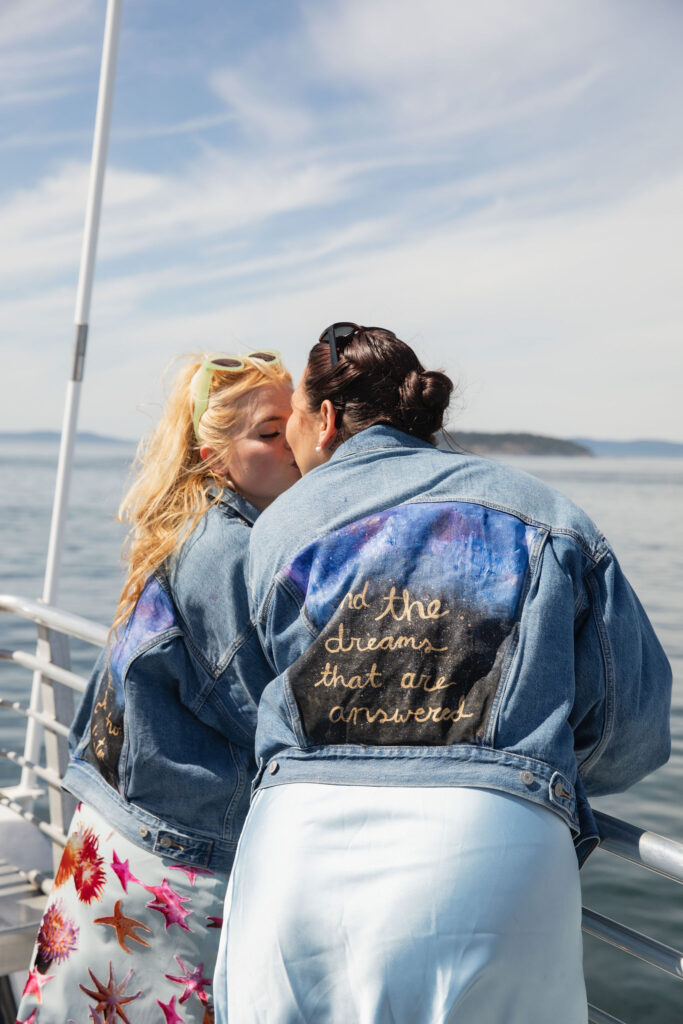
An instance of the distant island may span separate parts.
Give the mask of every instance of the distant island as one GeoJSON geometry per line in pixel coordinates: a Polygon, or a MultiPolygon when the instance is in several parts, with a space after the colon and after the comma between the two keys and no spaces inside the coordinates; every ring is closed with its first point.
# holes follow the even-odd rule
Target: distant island
{"type": "MultiPolygon", "coordinates": [[[[683,443],[660,440],[639,439],[622,441],[612,440],[602,440],[580,437],[569,439],[562,439],[528,433],[493,433],[454,431],[448,430],[448,436],[465,451],[481,455],[523,455],[589,457],[650,457],[683,458],[683,443]]],[[[441,438],[438,447],[449,448],[448,443],[441,438]]]]}
{"type": "MultiPolygon", "coordinates": [[[[586,443],[578,443],[574,441],[527,433],[494,433],[447,431],[448,435],[459,447],[465,451],[481,455],[543,455],[547,456],[592,457],[593,453],[586,443]]],[[[448,443],[442,436],[439,440],[439,448],[449,448],[448,443]]]]}
{"type": "MultiPolygon", "coordinates": [[[[459,449],[479,455],[527,455],[581,457],[670,457],[683,458],[683,443],[660,440],[637,439],[624,441],[595,439],[580,437],[565,439],[529,433],[501,432],[495,433],[449,430],[448,435],[459,449]]],[[[29,442],[45,444],[58,444],[60,437],[59,431],[32,431],[28,432],[0,432],[0,442],[29,442]]],[[[95,445],[102,444],[132,447],[138,442],[134,439],[124,439],[85,431],[76,433],[78,445],[95,445]]],[[[438,446],[447,449],[451,446],[442,437],[438,439],[438,446]]]]}

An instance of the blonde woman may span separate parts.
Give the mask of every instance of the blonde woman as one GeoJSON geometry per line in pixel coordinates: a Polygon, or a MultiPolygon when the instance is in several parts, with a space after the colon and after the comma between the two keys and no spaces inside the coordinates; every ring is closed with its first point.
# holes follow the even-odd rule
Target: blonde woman
{"type": "Polygon", "coordinates": [[[121,516],[132,525],[127,550],[128,573],[107,648],[97,662],[72,728],[65,787],[81,800],[41,926],[17,1018],[21,1022],[55,1024],[138,1020],[171,1024],[213,1021],[211,980],[216,956],[225,888],[249,801],[257,701],[271,674],[251,624],[243,569],[251,527],[258,514],[300,476],[285,437],[292,383],[276,352],[254,352],[247,356],[193,357],[179,374],[155,432],[141,445],[136,465],[137,477],[122,505],[121,516]]]}

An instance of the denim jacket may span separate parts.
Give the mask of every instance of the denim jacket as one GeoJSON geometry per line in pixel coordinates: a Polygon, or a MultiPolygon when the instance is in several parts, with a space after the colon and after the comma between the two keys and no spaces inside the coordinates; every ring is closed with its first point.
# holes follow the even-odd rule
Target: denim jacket
{"type": "Polygon", "coordinates": [[[125,837],[162,856],[220,871],[229,871],[248,806],[250,784],[255,771],[253,748],[257,703],[265,683],[272,677],[250,618],[244,570],[249,534],[259,511],[238,495],[227,489],[205,515],[167,567],[151,575],[130,618],[96,663],[70,733],[71,758],[64,780],[65,788],[100,811],[125,837]]]}
{"type": "Polygon", "coordinates": [[[586,797],[621,791],[668,760],[671,669],[649,621],[605,539],[585,513],[564,496],[530,476],[495,461],[443,451],[387,426],[375,425],[342,444],[327,463],[311,471],[262,514],[252,532],[249,577],[254,616],[275,679],[266,688],[259,707],[256,747],[259,768],[254,788],[298,781],[361,785],[473,786],[497,789],[542,804],[559,815],[572,831],[580,863],[596,844],[598,831],[586,797]]]}

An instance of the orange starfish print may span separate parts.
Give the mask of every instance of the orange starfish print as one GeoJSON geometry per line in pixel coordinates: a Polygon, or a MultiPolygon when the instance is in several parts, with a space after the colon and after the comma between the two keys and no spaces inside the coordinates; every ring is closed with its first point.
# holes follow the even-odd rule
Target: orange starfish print
{"type": "Polygon", "coordinates": [[[149,947],[150,943],[139,937],[134,932],[137,927],[147,932],[151,932],[151,929],[141,922],[131,917],[125,916],[121,910],[122,900],[118,899],[114,906],[113,916],[95,919],[94,923],[99,924],[108,925],[112,927],[116,930],[117,939],[121,947],[125,952],[130,953],[131,949],[126,945],[124,940],[128,938],[131,940],[143,945],[149,947]]]}

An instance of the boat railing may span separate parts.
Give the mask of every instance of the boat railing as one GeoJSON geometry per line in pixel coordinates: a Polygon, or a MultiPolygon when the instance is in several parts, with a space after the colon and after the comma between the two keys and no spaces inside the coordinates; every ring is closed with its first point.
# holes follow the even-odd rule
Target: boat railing
{"type": "MultiPolygon", "coordinates": [[[[36,624],[37,640],[34,650],[0,649],[0,660],[33,673],[28,702],[16,700],[16,688],[11,696],[0,687],[0,711],[26,719],[19,743],[0,747],[0,756],[21,769],[18,784],[0,787],[0,1020],[13,1019],[14,998],[8,975],[27,969],[47,894],[50,892],[76,802],[60,785],[68,760],[68,734],[78,698],[85,688],[87,679],[71,670],[71,642],[74,638],[101,648],[106,643],[107,629],[99,624],[27,598],[6,595],[0,597],[0,611],[36,624]]],[[[7,736],[8,730],[3,728],[0,735],[7,736]]]]}
{"type": "MultiPolygon", "coordinates": [[[[101,648],[106,644],[108,630],[103,625],[38,602],[8,595],[0,597],[0,611],[34,622],[38,632],[36,652],[0,649],[0,659],[34,672],[29,705],[0,696],[0,710],[16,711],[27,719],[23,752],[0,749],[0,754],[22,768],[20,784],[0,790],[0,805],[51,840],[55,857],[60,856],[73,807],[73,799],[59,787],[66,766],[68,729],[75,709],[74,694],[82,692],[87,680],[71,670],[70,641],[75,638],[101,648]]],[[[49,874],[26,863],[0,866],[0,974],[5,975],[27,967],[40,916],[40,908],[53,882],[49,874]],[[29,924],[17,906],[15,921],[2,910],[5,877],[17,878],[28,896],[39,897],[29,924]]],[[[600,849],[679,883],[683,882],[683,844],[598,811],[594,812],[601,833],[600,849]]],[[[683,979],[683,954],[672,947],[585,907],[582,922],[583,931],[677,978],[683,979]]],[[[594,1024],[626,1024],[607,1012],[591,1005],[588,1020],[594,1024]]]]}

